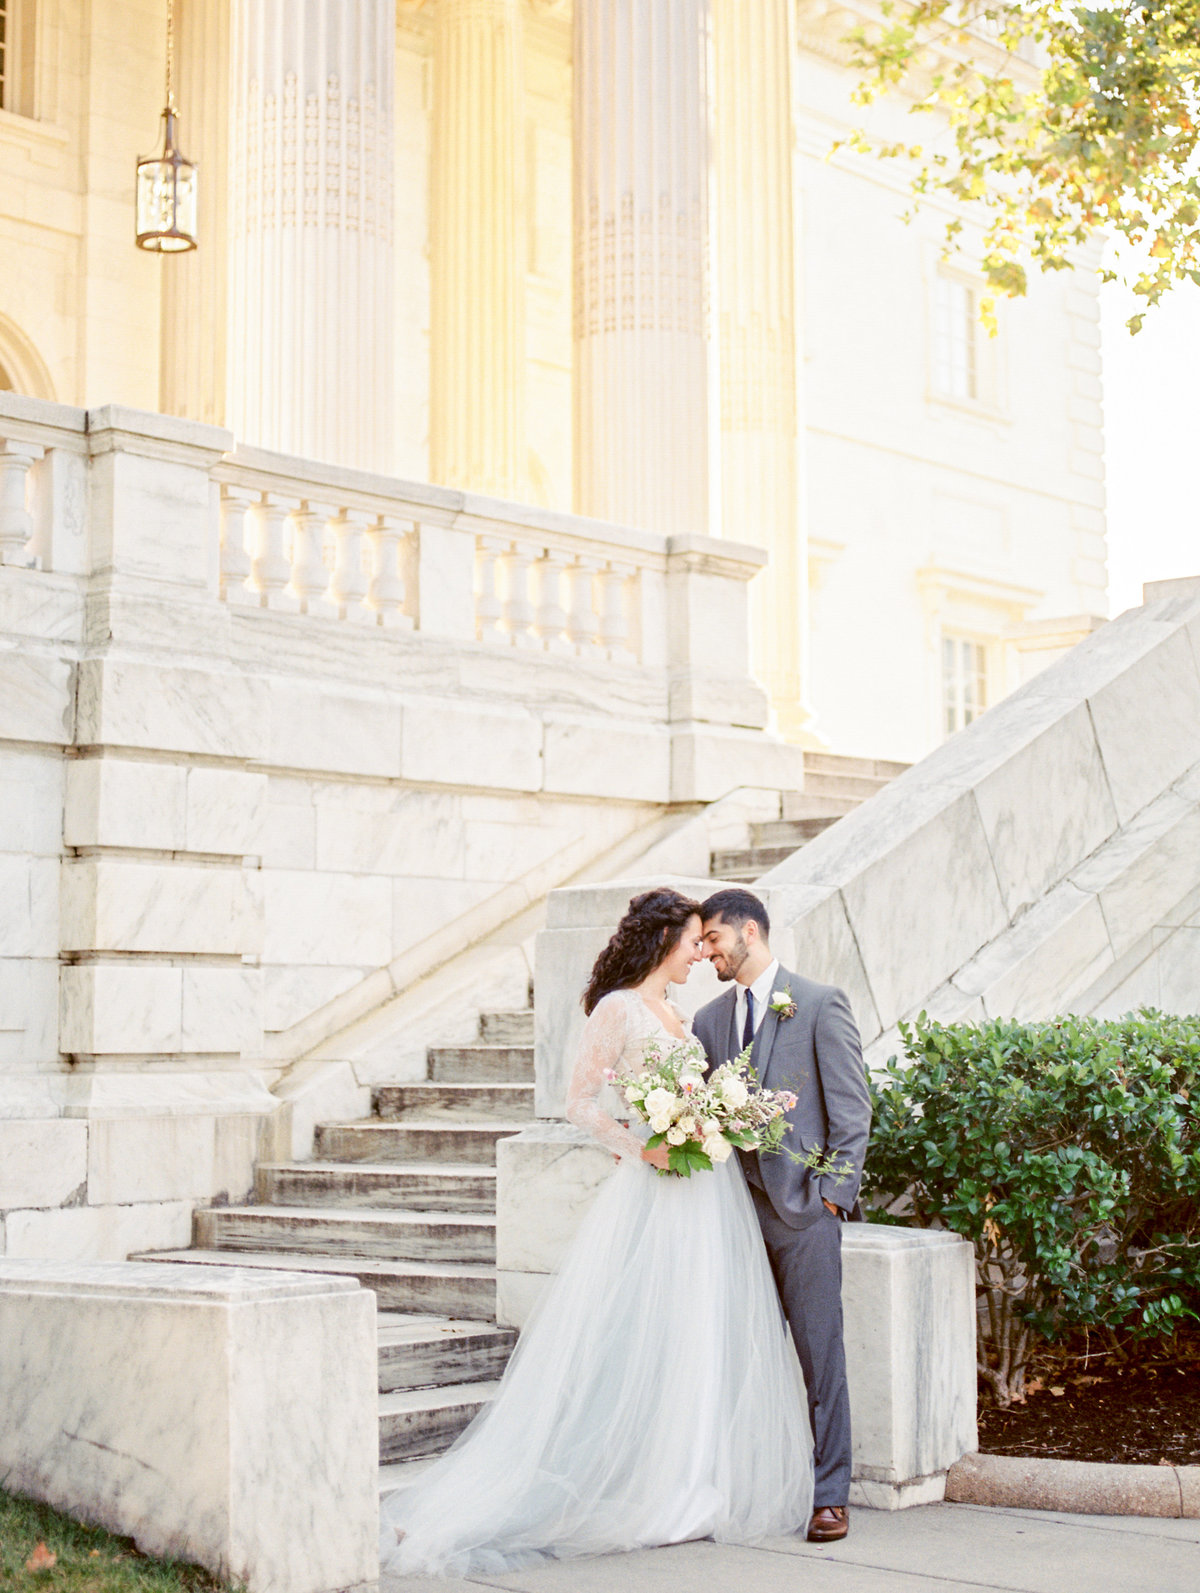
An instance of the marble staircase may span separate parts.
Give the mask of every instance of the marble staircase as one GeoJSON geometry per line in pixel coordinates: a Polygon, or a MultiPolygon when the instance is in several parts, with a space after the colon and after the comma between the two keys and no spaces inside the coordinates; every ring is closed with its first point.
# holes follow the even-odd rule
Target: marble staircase
{"type": "Polygon", "coordinates": [[[751,825],[750,848],[714,851],[711,856],[712,877],[731,882],[751,883],[780,863],[902,773],[909,765],[894,761],[805,752],[803,792],[783,796],[781,819],[751,825]]]}
{"type": "Polygon", "coordinates": [[[376,1293],[379,1316],[379,1415],[381,1474],[386,1485],[396,1466],[415,1463],[444,1449],[490,1398],[516,1339],[516,1331],[496,1326],[495,1229],[495,1142],[520,1130],[533,1115],[533,1012],[527,1009],[483,1014],[477,1044],[427,1050],[427,1080],[376,1088],[371,1119],[318,1126],[313,1161],[259,1164],[253,1204],[197,1210],[191,1250],[159,1253],[146,1259],[352,1275],[376,1293]]]}

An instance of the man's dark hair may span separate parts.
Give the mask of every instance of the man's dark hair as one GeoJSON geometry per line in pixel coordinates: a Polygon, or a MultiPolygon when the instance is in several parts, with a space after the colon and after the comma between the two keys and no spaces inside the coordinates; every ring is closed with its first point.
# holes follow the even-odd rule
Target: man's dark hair
{"type": "Polygon", "coordinates": [[[701,904],[700,911],[704,923],[718,917],[725,923],[735,928],[739,928],[752,919],[759,927],[764,941],[769,940],[770,922],[766,909],[760,900],[747,890],[736,888],[726,888],[714,893],[701,904]]]}

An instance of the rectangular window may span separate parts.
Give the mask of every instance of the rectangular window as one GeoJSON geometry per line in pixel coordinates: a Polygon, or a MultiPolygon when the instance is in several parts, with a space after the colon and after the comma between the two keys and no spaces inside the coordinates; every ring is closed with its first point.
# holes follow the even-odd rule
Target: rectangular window
{"type": "Polygon", "coordinates": [[[942,396],[960,399],[974,399],[978,397],[977,343],[978,329],[976,294],[972,287],[957,279],[939,274],[934,283],[934,387],[942,396]]]}
{"type": "Polygon", "coordinates": [[[967,638],[944,636],[942,640],[942,673],[944,730],[947,737],[973,722],[987,708],[987,650],[985,644],[967,638]]]}

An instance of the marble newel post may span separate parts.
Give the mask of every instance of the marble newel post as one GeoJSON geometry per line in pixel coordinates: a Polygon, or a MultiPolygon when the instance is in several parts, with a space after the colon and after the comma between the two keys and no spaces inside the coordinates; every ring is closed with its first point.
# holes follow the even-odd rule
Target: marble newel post
{"type": "Polygon", "coordinates": [[[795,739],[811,716],[804,705],[807,575],[798,475],[797,333],[793,170],[792,69],[795,47],[792,0],[713,0],[716,113],[717,235],[720,366],[722,532],[768,549],[769,567],[752,588],[755,674],[767,686],[782,732],[795,739]]]}
{"type": "Polygon", "coordinates": [[[391,464],[393,423],[392,226],[394,0],[234,0],[231,29],[232,123],[231,145],[232,237],[228,421],[240,441],[360,468],[387,470],[391,464]]]}
{"type": "Polygon", "coordinates": [[[513,499],[522,497],[525,253],[521,200],[523,185],[523,44],[520,0],[437,0],[435,15],[430,236],[431,258],[431,475],[437,483],[513,499]]]}
{"type": "Polygon", "coordinates": [[[709,366],[709,0],[576,0],[574,12],[575,306],[575,492],[577,512],[668,534],[710,531],[709,366]]]}

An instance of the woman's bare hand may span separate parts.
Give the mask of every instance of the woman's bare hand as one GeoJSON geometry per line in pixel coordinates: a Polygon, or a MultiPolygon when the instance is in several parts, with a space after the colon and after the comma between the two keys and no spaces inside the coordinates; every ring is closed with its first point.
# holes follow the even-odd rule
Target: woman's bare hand
{"type": "Polygon", "coordinates": [[[642,1160],[662,1171],[669,1171],[669,1151],[666,1144],[660,1144],[652,1149],[648,1147],[644,1147],[641,1154],[642,1160]]]}

